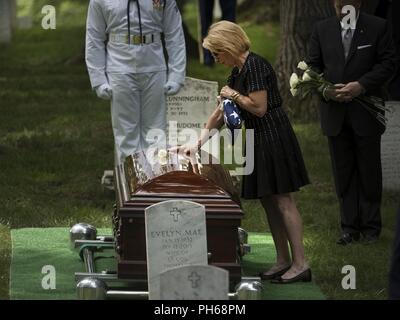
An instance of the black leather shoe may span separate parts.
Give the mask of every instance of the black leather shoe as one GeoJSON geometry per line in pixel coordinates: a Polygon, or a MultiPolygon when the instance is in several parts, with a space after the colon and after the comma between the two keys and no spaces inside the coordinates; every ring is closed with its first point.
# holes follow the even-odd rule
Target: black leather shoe
{"type": "Polygon", "coordinates": [[[271,280],[276,278],[279,277],[285,273],[289,270],[291,266],[289,266],[276,272],[271,274],[267,274],[266,272],[261,272],[259,273],[259,277],[263,280],[271,280]]]}
{"type": "Polygon", "coordinates": [[[340,245],[347,245],[360,240],[360,234],[358,233],[344,233],[337,241],[336,243],[340,245]]]}
{"type": "Polygon", "coordinates": [[[283,279],[281,276],[275,279],[271,280],[271,283],[278,284],[288,284],[298,282],[311,282],[312,280],[312,276],[311,269],[306,269],[306,270],[302,272],[296,276],[288,279],[283,279]]]}

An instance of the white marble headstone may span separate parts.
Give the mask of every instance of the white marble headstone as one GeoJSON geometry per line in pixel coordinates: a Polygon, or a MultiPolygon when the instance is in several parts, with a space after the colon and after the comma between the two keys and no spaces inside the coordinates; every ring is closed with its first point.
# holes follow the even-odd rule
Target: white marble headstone
{"type": "MultiPolygon", "coordinates": [[[[200,135],[201,131],[205,126],[208,119],[217,106],[218,82],[213,81],[209,81],[186,77],[184,85],[176,95],[171,96],[167,96],[168,144],[172,146],[188,143],[196,143],[200,135]],[[196,136],[191,135],[195,132],[196,136]]],[[[203,148],[209,148],[207,142],[203,148]]],[[[211,140],[218,138],[215,135],[211,140]]],[[[218,158],[218,153],[213,155],[218,158]]]]}
{"type": "Polygon", "coordinates": [[[229,284],[229,271],[213,266],[185,266],[168,270],[162,273],[160,277],[160,300],[228,300],[229,284]]]}
{"type": "Polygon", "coordinates": [[[176,95],[167,96],[167,120],[175,122],[179,133],[184,129],[194,129],[200,133],[200,130],[205,127],[206,122],[211,114],[217,107],[218,83],[214,81],[210,81],[186,77],[184,85],[176,95]]]}
{"type": "Polygon", "coordinates": [[[205,207],[197,203],[188,201],[178,200],[169,200],[153,205],[145,209],[145,219],[146,241],[148,282],[149,300],[160,299],[160,274],[169,269],[180,266],[189,265],[207,265],[208,261],[207,249],[206,226],[205,207]]]}
{"type": "Polygon", "coordinates": [[[11,1],[9,0],[0,0],[0,43],[7,43],[11,41],[12,27],[12,22],[11,1]]]}
{"type": "Polygon", "coordinates": [[[382,158],[383,183],[383,187],[388,190],[400,190],[400,102],[388,102],[387,105],[392,111],[387,114],[388,119],[387,128],[382,138],[381,154],[382,158]]]}

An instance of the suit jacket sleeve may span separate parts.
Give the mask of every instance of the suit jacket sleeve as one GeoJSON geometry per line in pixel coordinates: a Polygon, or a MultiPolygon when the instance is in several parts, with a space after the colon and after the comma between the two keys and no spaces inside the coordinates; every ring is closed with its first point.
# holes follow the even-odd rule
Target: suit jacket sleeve
{"type": "Polygon", "coordinates": [[[385,24],[381,31],[377,45],[376,60],[375,64],[370,71],[362,76],[358,81],[367,91],[380,87],[392,77],[396,68],[396,51],[390,29],[386,21],[385,24]]]}
{"type": "Polygon", "coordinates": [[[166,5],[163,22],[166,49],[168,53],[168,80],[173,81],[179,84],[183,84],[185,79],[186,69],[186,49],[181,16],[175,1],[166,1],[166,5]]]}
{"type": "Polygon", "coordinates": [[[86,44],[85,57],[92,88],[99,86],[108,82],[105,71],[106,67],[106,42],[107,38],[106,31],[106,22],[103,15],[101,4],[96,0],[91,0],[89,4],[86,28],[86,44]]]}
{"type": "Polygon", "coordinates": [[[307,59],[306,60],[307,64],[315,71],[319,73],[322,73],[323,69],[323,60],[320,42],[319,37],[318,28],[319,24],[317,23],[314,27],[309,43],[307,59]]]}
{"type": "MultiPolygon", "coordinates": [[[[322,73],[324,69],[324,65],[323,58],[320,41],[319,34],[319,23],[315,24],[309,43],[307,56],[306,60],[307,64],[311,67],[311,69],[318,73],[322,73]]],[[[325,98],[321,95],[317,95],[320,100],[321,101],[326,102],[325,98]]]]}

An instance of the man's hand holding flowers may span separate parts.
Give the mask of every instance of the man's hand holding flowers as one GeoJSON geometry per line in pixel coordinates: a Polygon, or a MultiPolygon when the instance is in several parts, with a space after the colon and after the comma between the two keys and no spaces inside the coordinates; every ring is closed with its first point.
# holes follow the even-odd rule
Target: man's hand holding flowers
{"type": "Polygon", "coordinates": [[[340,102],[348,102],[359,96],[365,92],[365,90],[359,82],[355,81],[356,82],[351,82],[344,85],[341,84],[342,87],[337,90],[336,89],[337,94],[337,98],[338,98],[340,102]]]}
{"type": "Polygon", "coordinates": [[[331,100],[343,103],[349,102],[354,100],[364,107],[373,117],[383,125],[386,125],[385,111],[388,111],[382,98],[365,95],[366,90],[358,81],[350,82],[346,84],[334,84],[324,79],[323,74],[319,74],[311,69],[304,61],[303,61],[298,64],[298,69],[304,71],[303,76],[299,77],[296,73],[293,73],[290,78],[290,90],[293,96],[303,98],[316,92],[322,95],[325,100],[327,101],[331,100]]]}

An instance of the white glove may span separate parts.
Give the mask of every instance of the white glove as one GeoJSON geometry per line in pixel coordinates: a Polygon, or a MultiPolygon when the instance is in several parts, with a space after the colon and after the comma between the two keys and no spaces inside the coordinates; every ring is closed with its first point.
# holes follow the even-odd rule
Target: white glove
{"type": "Polygon", "coordinates": [[[168,81],[164,86],[165,92],[168,95],[174,95],[178,93],[181,87],[181,85],[177,83],[172,81],[168,81]]]}
{"type": "Polygon", "coordinates": [[[112,95],[112,90],[109,84],[105,84],[98,86],[95,88],[97,96],[102,99],[107,100],[111,99],[112,95]]]}

